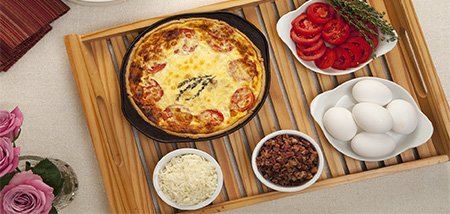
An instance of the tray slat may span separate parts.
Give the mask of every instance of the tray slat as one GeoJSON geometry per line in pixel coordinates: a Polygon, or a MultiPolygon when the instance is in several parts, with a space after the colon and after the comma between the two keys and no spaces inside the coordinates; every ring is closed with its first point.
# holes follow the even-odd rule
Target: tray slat
{"type": "Polygon", "coordinates": [[[440,155],[449,151],[449,111],[433,66],[423,42],[423,35],[415,31],[418,25],[410,0],[388,1],[368,1],[379,10],[388,12],[390,20],[399,33],[401,39],[394,51],[384,57],[376,59],[365,68],[350,75],[335,77],[321,75],[311,72],[296,61],[290,52],[277,36],[275,25],[280,16],[306,2],[302,0],[231,0],[185,12],[201,12],[219,10],[227,10],[243,17],[251,22],[265,34],[270,43],[271,71],[272,76],[269,96],[258,115],[239,131],[222,138],[207,142],[169,144],[156,142],[139,133],[126,122],[121,113],[117,77],[127,47],[143,28],[162,18],[158,17],[82,35],[70,35],[65,38],[67,50],[87,120],[112,212],[174,213],[179,211],[172,208],[157,197],[152,184],[152,174],[157,161],[168,152],[178,148],[197,148],[210,154],[217,159],[222,168],[224,176],[224,187],[222,192],[212,205],[198,211],[207,213],[226,210],[296,194],[273,192],[258,182],[252,171],[250,162],[251,152],[259,140],[265,135],[279,129],[298,129],[308,134],[321,144],[326,158],[325,168],[320,180],[305,192],[311,191],[368,178],[390,174],[395,172],[438,163],[449,160],[447,155],[440,155]],[[313,122],[309,112],[309,105],[314,97],[324,91],[329,90],[350,79],[362,76],[375,76],[394,80],[409,90],[435,125],[435,136],[424,145],[383,162],[362,162],[346,157],[339,153],[329,144],[319,126],[313,122]],[[423,83],[418,74],[421,70],[424,77],[423,83]]]}
{"type": "MultiPolygon", "coordinates": [[[[308,120],[304,120],[306,116],[304,108],[302,102],[300,91],[296,89],[296,85],[295,78],[291,75],[295,73],[290,70],[289,62],[286,59],[288,58],[284,45],[277,35],[275,27],[278,19],[272,7],[272,2],[265,2],[267,3],[260,4],[261,12],[265,26],[266,32],[273,51],[273,56],[276,60],[277,68],[275,68],[275,73],[277,70],[281,77],[281,81],[283,82],[282,91],[285,91],[288,99],[287,107],[292,113],[295,120],[290,122],[297,125],[300,130],[309,133],[311,133],[309,124],[305,125],[308,120]]],[[[274,103],[274,105],[283,105],[283,103],[274,103]]]]}
{"type": "Polygon", "coordinates": [[[257,180],[252,170],[251,164],[249,156],[250,151],[247,151],[244,140],[239,131],[237,131],[229,135],[230,139],[230,143],[232,147],[233,151],[238,167],[239,173],[241,177],[246,196],[250,196],[255,195],[259,193],[258,185],[256,180],[257,180]]]}
{"type": "Polygon", "coordinates": [[[66,47],[68,47],[68,53],[73,71],[79,94],[82,101],[88,124],[93,145],[96,152],[104,183],[111,209],[114,213],[134,211],[135,212],[156,213],[155,209],[150,202],[150,193],[147,187],[146,180],[136,147],[133,143],[119,153],[126,159],[121,159],[121,157],[112,157],[112,149],[110,144],[104,142],[114,142],[114,140],[106,140],[107,136],[107,131],[101,121],[101,112],[107,113],[106,107],[100,96],[94,96],[95,92],[101,90],[98,86],[95,90],[91,80],[93,77],[97,80],[101,79],[95,74],[89,75],[89,71],[97,72],[95,68],[92,54],[83,55],[87,53],[92,53],[92,49],[81,43],[80,37],[76,35],[70,35],[65,38],[66,47]],[[125,182],[131,179],[138,182],[130,183],[125,182]],[[133,171],[130,171],[132,167],[133,171]]]}
{"type": "Polygon", "coordinates": [[[236,175],[235,177],[233,169],[230,158],[228,155],[228,152],[226,148],[225,141],[221,138],[222,139],[217,139],[212,141],[213,146],[216,156],[216,158],[218,162],[222,169],[224,178],[224,185],[226,189],[229,201],[230,200],[232,200],[240,198],[241,196],[238,185],[236,175]]]}

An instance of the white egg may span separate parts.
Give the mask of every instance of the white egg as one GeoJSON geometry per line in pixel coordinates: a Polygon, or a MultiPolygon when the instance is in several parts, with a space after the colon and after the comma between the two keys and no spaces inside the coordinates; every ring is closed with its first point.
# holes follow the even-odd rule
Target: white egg
{"type": "Polygon", "coordinates": [[[353,117],[356,123],[359,127],[365,131],[372,133],[383,133],[387,132],[392,129],[393,123],[392,118],[389,112],[383,107],[379,105],[371,103],[358,103],[353,107],[352,112],[353,117]]]}
{"type": "Polygon", "coordinates": [[[413,105],[406,101],[401,99],[396,99],[389,103],[386,108],[391,115],[391,116],[393,120],[393,130],[398,133],[403,134],[409,134],[413,132],[416,128],[418,124],[418,117],[416,109],[413,105]]]}
{"type": "Polygon", "coordinates": [[[348,141],[352,139],[355,135],[357,131],[357,127],[353,119],[352,115],[350,111],[344,108],[340,107],[332,107],[324,113],[323,119],[323,123],[325,128],[332,136],[338,140],[344,141],[348,141]]]}
{"type": "Polygon", "coordinates": [[[371,158],[383,157],[388,155],[392,153],[395,149],[395,143],[389,135],[385,134],[378,134],[363,132],[361,132],[354,137],[351,142],[351,147],[355,153],[359,155],[364,157],[371,158]]]}
{"type": "Polygon", "coordinates": [[[355,100],[359,102],[366,102],[373,103],[384,106],[385,105],[389,103],[392,99],[392,92],[387,86],[380,82],[375,80],[363,80],[358,82],[353,86],[352,90],[352,94],[355,100]]]}

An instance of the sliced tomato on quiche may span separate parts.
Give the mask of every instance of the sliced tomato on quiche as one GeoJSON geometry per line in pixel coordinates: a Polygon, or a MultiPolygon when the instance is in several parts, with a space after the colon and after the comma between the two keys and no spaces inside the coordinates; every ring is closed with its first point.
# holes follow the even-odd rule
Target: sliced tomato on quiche
{"type": "Polygon", "coordinates": [[[236,110],[242,112],[243,112],[249,109],[253,104],[255,100],[255,97],[251,89],[247,87],[243,87],[236,90],[232,96],[231,101],[231,108],[232,110],[236,110]]]}
{"type": "Polygon", "coordinates": [[[202,112],[201,112],[199,116],[199,119],[200,121],[212,126],[216,126],[221,124],[224,120],[224,116],[223,115],[220,111],[216,110],[206,110],[202,112]]]}
{"type": "Polygon", "coordinates": [[[186,126],[190,124],[194,117],[187,108],[183,107],[184,106],[174,104],[174,105],[169,106],[164,110],[162,114],[162,118],[167,121],[173,123],[171,124],[186,126]]]}
{"type": "Polygon", "coordinates": [[[147,83],[146,84],[143,88],[143,99],[155,102],[159,101],[164,94],[164,92],[163,90],[156,80],[152,79],[148,79],[147,83]]]}
{"type": "Polygon", "coordinates": [[[237,81],[249,81],[253,79],[257,74],[256,64],[251,60],[250,60],[242,58],[228,62],[228,71],[231,76],[237,81]]]}
{"type": "Polygon", "coordinates": [[[177,54],[183,55],[187,55],[195,51],[195,50],[198,46],[198,44],[190,45],[189,46],[186,42],[185,44],[183,44],[181,48],[175,50],[174,53],[177,54]]]}
{"type": "Polygon", "coordinates": [[[166,63],[158,63],[153,65],[149,65],[145,68],[147,69],[145,70],[151,73],[156,73],[162,70],[166,67],[166,63]]]}
{"type": "Polygon", "coordinates": [[[225,39],[210,39],[208,42],[208,43],[214,50],[218,52],[222,52],[224,53],[232,51],[234,47],[232,43],[229,40],[225,39]]]}
{"type": "Polygon", "coordinates": [[[228,38],[234,34],[234,30],[230,26],[224,25],[213,25],[211,26],[206,26],[208,34],[213,37],[217,39],[224,39],[228,38]]]}
{"type": "Polygon", "coordinates": [[[199,44],[195,34],[195,31],[191,29],[185,28],[181,28],[180,31],[180,39],[179,43],[181,44],[177,44],[177,48],[174,51],[175,54],[183,55],[187,55],[195,51],[199,44]]]}

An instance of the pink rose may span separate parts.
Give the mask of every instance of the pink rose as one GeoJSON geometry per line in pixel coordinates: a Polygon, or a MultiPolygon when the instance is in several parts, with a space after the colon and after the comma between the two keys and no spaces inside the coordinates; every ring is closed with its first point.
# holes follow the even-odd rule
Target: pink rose
{"type": "Polygon", "coordinates": [[[1,177],[15,170],[19,163],[19,158],[20,148],[16,147],[14,149],[10,139],[6,137],[0,137],[0,177],[1,177]]]}
{"type": "Polygon", "coordinates": [[[23,120],[23,115],[19,108],[17,106],[12,112],[8,112],[3,110],[0,110],[0,137],[7,137],[13,140],[18,136],[23,120]]]}
{"type": "Polygon", "coordinates": [[[32,173],[32,171],[27,171],[16,174],[9,183],[0,193],[0,213],[11,214],[29,214],[33,213],[40,214],[47,214],[51,210],[54,197],[53,192],[53,188],[44,183],[41,177],[32,173]]]}

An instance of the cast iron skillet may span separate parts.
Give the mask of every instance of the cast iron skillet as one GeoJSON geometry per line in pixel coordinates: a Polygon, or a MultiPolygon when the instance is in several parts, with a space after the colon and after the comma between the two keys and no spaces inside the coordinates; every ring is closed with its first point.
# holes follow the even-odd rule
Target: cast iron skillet
{"type": "Polygon", "coordinates": [[[270,85],[270,78],[269,53],[267,41],[264,35],[252,24],[240,17],[231,13],[221,12],[213,12],[209,13],[197,13],[177,15],[159,21],[148,27],[132,42],[125,55],[122,63],[120,77],[120,85],[122,104],[122,110],[125,116],[132,126],[133,126],[145,135],[157,141],[167,143],[197,141],[206,141],[222,137],[231,133],[239,129],[249,122],[258,112],[261,108],[268,94],[270,85]],[[195,17],[201,17],[215,19],[227,22],[229,24],[244,33],[259,49],[264,60],[265,72],[266,77],[265,82],[265,87],[262,92],[263,94],[262,100],[257,105],[252,114],[243,122],[226,132],[205,138],[195,138],[181,137],[167,133],[164,131],[148,123],[143,119],[140,116],[128,99],[125,83],[125,76],[127,64],[132,50],[135,44],[148,32],[161,25],[170,21],[186,18],[193,18],[195,17]]]}

